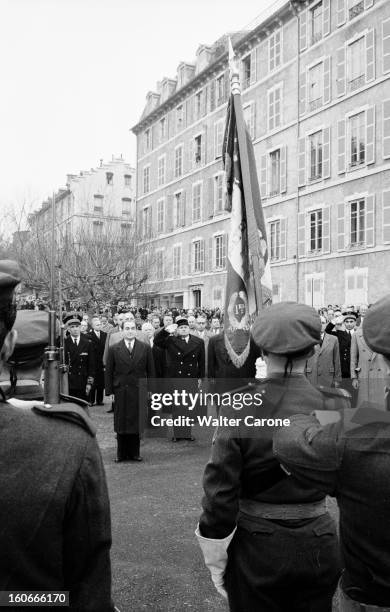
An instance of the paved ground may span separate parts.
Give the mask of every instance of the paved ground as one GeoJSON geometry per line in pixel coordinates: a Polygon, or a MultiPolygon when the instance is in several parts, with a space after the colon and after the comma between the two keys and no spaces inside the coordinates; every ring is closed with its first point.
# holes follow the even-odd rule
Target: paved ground
{"type": "Polygon", "coordinates": [[[112,414],[107,414],[108,404],[103,407],[91,407],[91,414],[98,428],[98,438],[106,468],[111,501],[113,537],[112,561],[113,569],[113,592],[115,603],[122,612],[182,612],[187,610],[195,612],[224,612],[229,609],[213,587],[208,572],[205,568],[194,535],[194,531],[199,517],[202,492],[201,486],[203,470],[209,456],[212,432],[206,428],[194,428],[195,442],[179,442],[174,444],[164,437],[149,437],[144,439],[140,450],[145,462],[114,464],[116,443],[113,431],[112,414]]]}

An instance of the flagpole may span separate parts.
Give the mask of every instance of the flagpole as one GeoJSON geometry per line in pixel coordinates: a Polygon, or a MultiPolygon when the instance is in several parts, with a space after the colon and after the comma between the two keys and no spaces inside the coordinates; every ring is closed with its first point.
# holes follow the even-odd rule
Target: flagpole
{"type": "Polygon", "coordinates": [[[257,223],[254,210],[252,183],[247,145],[247,138],[242,106],[241,91],[238,66],[231,42],[229,37],[229,64],[231,84],[231,92],[233,96],[238,142],[238,146],[240,153],[241,164],[242,182],[246,207],[248,243],[252,261],[254,282],[255,287],[256,307],[257,311],[263,308],[263,296],[261,284],[260,255],[258,252],[259,244],[257,229],[257,223]]]}

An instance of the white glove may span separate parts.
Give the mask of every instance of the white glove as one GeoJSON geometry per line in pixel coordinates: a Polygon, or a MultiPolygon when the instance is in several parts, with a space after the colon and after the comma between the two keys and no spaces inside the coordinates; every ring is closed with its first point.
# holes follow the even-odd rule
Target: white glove
{"type": "Polygon", "coordinates": [[[203,537],[200,533],[198,524],[195,533],[204,557],[205,563],[210,571],[212,580],[217,591],[227,600],[227,593],[224,586],[224,576],[228,558],[227,549],[234,535],[236,527],[230,535],[223,539],[213,539],[203,537]]]}

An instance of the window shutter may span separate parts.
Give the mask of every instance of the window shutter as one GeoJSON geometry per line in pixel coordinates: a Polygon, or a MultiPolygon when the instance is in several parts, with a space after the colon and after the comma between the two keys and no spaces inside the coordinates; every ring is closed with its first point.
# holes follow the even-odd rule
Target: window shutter
{"type": "Polygon", "coordinates": [[[210,83],[209,87],[210,91],[209,93],[210,105],[210,111],[212,112],[215,108],[215,79],[213,78],[210,83]]]}
{"type": "Polygon", "coordinates": [[[365,222],[366,226],[365,231],[365,239],[366,247],[371,247],[375,245],[375,199],[373,194],[371,194],[366,197],[365,205],[366,207],[365,222]]]}
{"type": "Polygon", "coordinates": [[[201,239],[200,244],[200,268],[201,272],[204,272],[205,270],[205,243],[204,239],[201,239]]]}
{"type": "Polygon", "coordinates": [[[336,11],[336,21],[337,27],[339,27],[343,25],[346,21],[346,0],[337,0],[336,11]]]}
{"type": "Polygon", "coordinates": [[[373,28],[367,32],[365,39],[366,43],[366,82],[369,82],[375,79],[375,32],[373,28]]]}
{"type": "Polygon", "coordinates": [[[207,161],[206,158],[206,150],[207,152],[206,146],[206,142],[207,128],[208,127],[204,126],[204,130],[202,134],[201,145],[201,161],[202,165],[205,165],[207,161]]]}
{"type": "Polygon", "coordinates": [[[205,202],[204,207],[205,211],[207,211],[206,218],[212,218],[214,215],[215,204],[214,201],[214,192],[215,186],[214,188],[215,179],[212,177],[208,179],[208,197],[207,206],[205,202]]]}
{"type": "Polygon", "coordinates": [[[280,221],[280,259],[284,261],[287,257],[287,219],[285,218],[281,218],[280,221]]]}
{"type": "Polygon", "coordinates": [[[330,206],[324,206],[322,210],[322,253],[330,253],[330,206]]]}
{"type": "Polygon", "coordinates": [[[346,208],[344,203],[339,203],[337,210],[338,214],[337,221],[337,250],[340,251],[345,249],[345,218],[346,208]]]}
{"type": "Polygon", "coordinates": [[[307,9],[303,9],[305,10],[302,10],[299,16],[299,47],[300,51],[302,51],[307,48],[307,31],[308,13],[307,9]]]}
{"type": "Polygon", "coordinates": [[[251,51],[251,68],[250,81],[250,85],[253,85],[257,80],[257,48],[256,48],[251,51]]]}
{"type": "Polygon", "coordinates": [[[374,0],[364,0],[364,8],[367,9],[374,5],[374,0]]]}
{"type": "Polygon", "coordinates": [[[298,257],[304,257],[305,255],[305,214],[304,212],[300,212],[299,214],[298,212],[298,257]]]}
{"type": "Polygon", "coordinates": [[[186,125],[187,127],[193,123],[193,109],[194,97],[192,96],[186,100],[186,125]]]}
{"type": "Polygon", "coordinates": [[[390,157],[390,99],[383,101],[383,158],[385,159],[390,157]]]}
{"type": "Polygon", "coordinates": [[[187,192],[183,191],[181,193],[181,208],[180,213],[181,217],[180,221],[181,221],[180,225],[183,227],[185,226],[186,220],[186,193],[187,192]]]}
{"type": "Polygon", "coordinates": [[[215,123],[214,124],[214,158],[215,160],[218,156],[218,148],[217,144],[218,140],[218,122],[217,122],[215,123]]]}
{"type": "Polygon", "coordinates": [[[286,193],[287,189],[287,146],[283,144],[280,148],[280,189],[281,193],[286,193]]]}
{"type": "Polygon", "coordinates": [[[326,127],[323,131],[323,137],[322,152],[323,156],[322,169],[322,177],[323,179],[331,177],[330,147],[330,127],[326,127]]]}
{"type": "Polygon", "coordinates": [[[187,157],[187,172],[189,172],[193,169],[194,165],[194,140],[195,139],[191,138],[188,144],[187,157]]]}
{"type": "Polygon", "coordinates": [[[143,236],[142,217],[142,209],[140,209],[138,210],[137,221],[137,234],[140,238],[141,237],[143,236]]]}
{"type": "Polygon", "coordinates": [[[367,108],[366,115],[366,163],[370,164],[375,162],[375,106],[367,108]]]}
{"type": "Polygon", "coordinates": [[[336,92],[338,97],[339,97],[345,94],[346,86],[346,51],[344,46],[338,49],[336,53],[337,62],[336,71],[336,92]]]}
{"type": "Polygon", "coordinates": [[[338,160],[338,174],[345,173],[346,169],[346,119],[342,119],[338,121],[338,152],[337,156],[338,160]]]}
{"type": "Polygon", "coordinates": [[[174,200],[175,202],[174,196],[170,195],[168,196],[167,196],[166,217],[166,231],[168,232],[172,232],[173,228],[173,212],[174,200]]]}
{"type": "Polygon", "coordinates": [[[229,99],[230,95],[230,79],[229,70],[226,70],[224,74],[225,78],[224,89],[224,100],[226,101],[229,99]]]}
{"type": "Polygon", "coordinates": [[[193,244],[191,241],[188,245],[188,253],[187,270],[187,274],[190,275],[192,274],[192,264],[193,248],[193,244]]]}
{"type": "Polygon", "coordinates": [[[323,36],[327,36],[330,32],[330,0],[323,0],[323,36]]]}
{"type": "Polygon", "coordinates": [[[260,187],[261,197],[266,198],[268,194],[267,187],[267,154],[263,154],[261,157],[260,170],[260,187]]]}
{"type": "Polygon", "coordinates": [[[386,191],[383,191],[383,243],[390,243],[390,190],[386,191]]]}
{"type": "Polygon", "coordinates": [[[324,84],[323,91],[323,103],[326,104],[331,101],[331,57],[329,56],[325,58],[323,65],[324,84]]]}
{"type": "Polygon", "coordinates": [[[306,137],[302,137],[298,139],[298,187],[303,186],[306,184],[306,137]]]}
{"type": "Polygon", "coordinates": [[[256,103],[254,100],[250,108],[250,115],[251,129],[250,131],[251,139],[254,140],[256,136],[256,103]]]}
{"type": "Polygon", "coordinates": [[[306,111],[306,84],[307,76],[306,71],[305,71],[300,74],[299,85],[299,114],[304,114],[306,111]]]}
{"type": "Polygon", "coordinates": [[[222,252],[224,264],[224,268],[228,267],[227,266],[228,247],[228,234],[223,234],[223,250],[222,252]]]}
{"type": "Polygon", "coordinates": [[[215,267],[215,258],[213,255],[213,248],[214,238],[209,236],[208,241],[208,268],[206,268],[206,271],[213,271],[215,267]]]}
{"type": "Polygon", "coordinates": [[[386,73],[390,71],[390,19],[386,19],[382,24],[383,56],[383,73],[386,73]]]}

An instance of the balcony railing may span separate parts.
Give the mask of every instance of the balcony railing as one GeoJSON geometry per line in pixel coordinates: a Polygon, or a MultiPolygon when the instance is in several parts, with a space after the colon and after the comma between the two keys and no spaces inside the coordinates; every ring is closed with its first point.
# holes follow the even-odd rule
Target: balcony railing
{"type": "Polygon", "coordinates": [[[320,98],[314,99],[316,100],[309,101],[309,111],[311,112],[316,110],[321,107],[323,103],[322,98],[321,96],[320,98]]]}
{"type": "Polygon", "coordinates": [[[354,91],[365,85],[365,74],[363,74],[348,82],[350,83],[349,84],[349,89],[350,91],[354,91]]]}
{"type": "Polygon", "coordinates": [[[321,33],[323,32],[315,32],[317,33],[313,33],[312,36],[311,44],[313,45],[322,39],[323,34],[321,33]]]}
{"type": "Polygon", "coordinates": [[[317,173],[319,174],[313,174],[309,177],[309,181],[312,182],[322,179],[322,173],[317,173]]]}
{"type": "Polygon", "coordinates": [[[361,1],[351,8],[349,10],[349,20],[352,20],[364,11],[364,0],[361,0],[361,1]]]}

